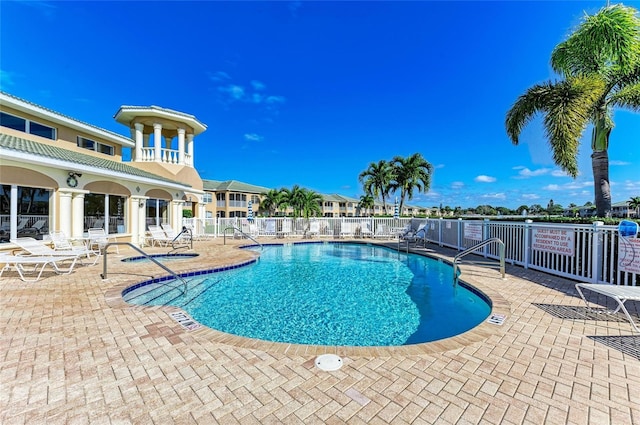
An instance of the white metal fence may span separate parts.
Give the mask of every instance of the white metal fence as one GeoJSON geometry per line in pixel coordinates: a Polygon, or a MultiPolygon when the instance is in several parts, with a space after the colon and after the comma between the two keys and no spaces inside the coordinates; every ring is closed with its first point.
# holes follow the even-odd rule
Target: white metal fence
{"type": "MultiPolygon", "coordinates": [[[[640,286],[640,244],[620,245],[625,243],[618,235],[617,226],[607,226],[599,222],[589,225],[494,221],[487,220],[384,218],[320,218],[307,220],[300,218],[270,218],[260,217],[253,220],[254,237],[309,237],[310,221],[319,221],[317,238],[368,237],[393,240],[407,225],[416,231],[422,223],[425,231],[421,234],[427,242],[461,251],[474,246],[483,240],[496,237],[505,243],[505,260],[509,263],[555,275],[593,283],[609,283],[628,286],[640,286]],[[627,266],[620,267],[621,252],[627,266]]],[[[192,228],[195,235],[221,237],[227,228],[227,235],[234,235],[233,227],[241,229],[245,218],[212,219],[193,219],[185,219],[184,224],[192,228]]],[[[476,254],[488,258],[499,259],[498,245],[489,245],[480,249],[476,254]]]]}

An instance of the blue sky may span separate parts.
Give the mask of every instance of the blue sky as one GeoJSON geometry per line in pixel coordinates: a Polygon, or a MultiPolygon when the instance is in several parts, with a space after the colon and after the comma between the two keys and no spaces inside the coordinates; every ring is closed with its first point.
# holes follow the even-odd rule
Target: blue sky
{"type": "MultiPolygon", "coordinates": [[[[504,116],[518,96],[534,84],[556,78],[549,65],[550,52],[579,24],[584,12],[595,13],[606,1],[305,2],[44,1],[1,1],[0,87],[7,92],[56,111],[128,136],[130,131],[112,118],[121,105],[155,105],[193,114],[209,128],[195,140],[196,167],[204,179],[237,180],[271,188],[290,187],[295,184],[326,194],[337,193],[358,198],[363,193],[357,177],[371,162],[420,152],[435,168],[430,192],[415,195],[411,205],[472,207],[483,204],[516,208],[521,205],[556,203],[581,205],[594,199],[588,128],[581,146],[579,178],[569,178],[554,165],[539,120],[526,127],[519,147],[511,144],[504,130],[504,116]]],[[[613,202],[640,195],[640,114],[617,110],[609,152],[613,202]]],[[[629,1],[624,4],[640,9],[640,1],[629,1]]]]}

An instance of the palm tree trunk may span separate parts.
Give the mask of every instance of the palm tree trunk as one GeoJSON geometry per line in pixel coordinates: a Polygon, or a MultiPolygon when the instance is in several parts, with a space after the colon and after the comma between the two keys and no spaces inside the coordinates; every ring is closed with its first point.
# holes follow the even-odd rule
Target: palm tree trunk
{"type": "Polygon", "coordinates": [[[603,150],[601,151],[594,151],[591,156],[592,160],[592,165],[594,180],[595,201],[597,214],[598,217],[611,217],[611,194],[609,178],[609,173],[608,150],[603,150]]]}

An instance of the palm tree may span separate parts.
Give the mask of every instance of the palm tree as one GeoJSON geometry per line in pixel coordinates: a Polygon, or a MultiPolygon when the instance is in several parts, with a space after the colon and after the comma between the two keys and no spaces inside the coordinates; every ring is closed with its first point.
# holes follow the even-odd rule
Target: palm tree
{"type": "Polygon", "coordinates": [[[293,208],[293,217],[299,217],[302,215],[302,211],[305,197],[304,193],[304,189],[298,185],[294,185],[290,190],[286,188],[281,188],[281,202],[280,206],[285,208],[289,206],[293,208]]]}
{"type": "Polygon", "coordinates": [[[366,212],[370,212],[370,210],[374,208],[375,204],[373,196],[370,194],[365,194],[360,196],[360,200],[358,206],[358,207],[366,212]]]}
{"type": "Polygon", "coordinates": [[[581,25],[563,42],[556,46],[551,57],[551,65],[555,72],[564,77],[561,81],[538,84],[530,88],[519,98],[508,112],[506,118],[506,131],[513,144],[517,145],[522,128],[538,113],[543,113],[546,135],[551,146],[555,163],[574,178],[578,175],[577,157],[580,140],[588,124],[593,124],[591,141],[595,199],[598,216],[605,217],[611,215],[611,195],[609,179],[608,148],[610,134],[613,128],[612,114],[615,107],[627,108],[636,111],[640,109],[640,20],[635,9],[621,5],[605,6],[593,16],[587,15],[581,25]]]}
{"type": "Polygon", "coordinates": [[[272,189],[267,192],[261,194],[262,198],[259,209],[261,213],[266,213],[269,218],[277,211],[280,201],[280,191],[276,189],[272,189]]]}
{"type": "Polygon", "coordinates": [[[376,200],[378,197],[382,197],[383,207],[383,211],[386,211],[386,199],[389,195],[391,191],[390,185],[394,177],[393,168],[390,163],[384,160],[381,160],[376,163],[374,162],[370,163],[368,168],[359,175],[359,181],[363,184],[364,192],[372,195],[376,200]]]}
{"type": "Polygon", "coordinates": [[[304,218],[308,220],[311,216],[319,216],[322,214],[322,210],[321,206],[323,199],[322,195],[314,191],[306,189],[302,189],[302,199],[301,207],[302,213],[304,218]]]}
{"type": "Polygon", "coordinates": [[[638,218],[640,217],[640,196],[635,196],[637,197],[631,197],[629,203],[629,208],[631,208],[635,210],[635,217],[638,218]]]}
{"type": "Polygon", "coordinates": [[[399,208],[402,212],[405,198],[409,200],[413,199],[413,191],[417,188],[419,192],[425,193],[429,190],[431,182],[431,177],[433,173],[433,167],[429,162],[424,159],[420,153],[416,153],[406,158],[398,156],[393,158],[392,163],[394,170],[394,178],[391,184],[392,190],[400,190],[400,203],[399,208]]]}

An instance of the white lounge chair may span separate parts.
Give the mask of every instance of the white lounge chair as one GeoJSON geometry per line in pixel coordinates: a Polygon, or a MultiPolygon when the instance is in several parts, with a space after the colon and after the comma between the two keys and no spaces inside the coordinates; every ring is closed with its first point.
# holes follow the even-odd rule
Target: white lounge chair
{"type": "Polygon", "coordinates": [[[340,227],[340,231],[339,236],[342,237],[352,237],[354,233],[353,232],[353,223],[349,222],[342,222],[340,227]]]}
{"type": "Polygon", "coordinates": [[[161,246],[168,246],[173,240],[173,238],[169,238],[161,227],[157,225],[148,225],[148,231],[150,235],[152,246],[158,245],[161,246]]]}
{"type": "Polygon", "coordinates": [[[47,245],[42,240],[37,240],[31,237],[21,237],[14,239],[10,239],[11,243],[19,247],[22,252],[19,256],[25,255],[45,257],[56,257],[60,258],[65,257],[73,257],[71,256],[79,257],[81,254],[71,254],[57,251],[47,245]]]}
{"type": "Polygon", "coordinates": [[[368,237],[373,237],[374,235],[373,231],[371,229],[371,223],[367,221],[368,222],[362,222],[360,226],[360,234],[363,238],[368,237]]]}
{"type": "Polygon", "coordinates": [[[575,286],[580,296],[587,306],[590,307],[583,293],[583,289],[587,289],[589,290],[611,298],[617,302],[618,306],[615,311],[611,312],[614,314],[621,310],[629,321],[636,332],[640,332],[640,328],[635,323],[624,304],[627,301],[640,301],[640,287],[636,286],[620,286],[609,284],[598,284],[578,283],[575,286]]]}
{"type": "Polygon", "coordinates": [[[286,237],[287,237],[291,234],[292,230],[292,221],[288,219],[286,219],[282,221],[282,225],[281,230],[277,232],[277,236],[286,237]]]}
{"type": "Polygon", "coordinates": [[[376,227],[373,237],[375,238],[379,238],[390,239],[394,236],[390,228],[387,224],[378,224],[376,227]]]}
{"type": "MultiPolygon", "coordinates": [[[[104,228],[88,228],[88,235],[89,241],[88,245],[90,249],[97,249],[102,252],[106,245],[111,242],[117,242],[117,239],[113,236],[107,234],[104,228]]],[[[115,247],[117,253],[119,254],[119,250],[117,244],[115,247]]]]}
{"type": "Polygon", "coordinates": [[[266,219],[265,222],[264,230],[262,234],[262,236],[275,237],[276,235],[276,220],[274,219],[266,219]]]}
{"type": "Polygon", "coordinates": [[[320,232],[320,225],[319,221],[315,220],[311,220],[313,221],[310,221],[308,230],[306,234],[310,239],[314,236],[318,236],[320,232]]]}
{"type": "Polygon", "coordinates": [[[89,248],[87,244],[80,240],[75,241],[68,238],[64,232],[60,231],[50,232],[50,237],[54,246],[54,250],[63,254],[72,255],[77,255],[80,257],[86,257],[90,263],[93,256],[93,261],[90,265],[95,265],[100,257],[101,253],[100,250],[94,250],[89,248]]]}
{"type": "Polygon", "coordinates": [[[68,274],[72,272],[78,257],[74,255],[70,256],[56,256],[46,255],[42,256],[30,255],[14,255],[0,254],[0,263],[4,263],[4,267],[0,271],[0,278],[4,272],[13,268],[17,271],[21,279],[26,282],[35,282],[41,279],[43,272],[47,266],[51,266],[56,273],[61,274],[68,274]],[[72,262],[65,270],[59,266],[59,263],[67,262],[72,262]],[[34,274],[37,273],[36,278],[27,278],[26,274],[34,274]],[[27,268],[29,265],[30,269],[27,268]]]}
{"type": "Polygon", "coordinates": [[[179,233],[174,230],[171,225],[167,223],[162,223],[161,227],[167,237],[172,239],[172,241],[177,241],[184,242],[188,240],[189,238],[189,234],[187,233],[179,233]]]}

